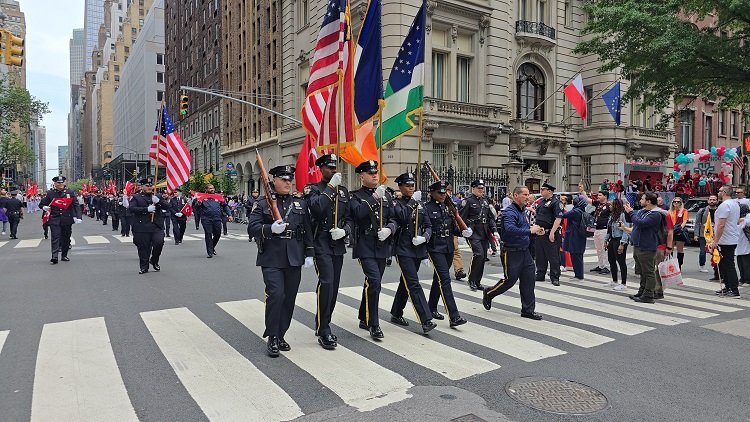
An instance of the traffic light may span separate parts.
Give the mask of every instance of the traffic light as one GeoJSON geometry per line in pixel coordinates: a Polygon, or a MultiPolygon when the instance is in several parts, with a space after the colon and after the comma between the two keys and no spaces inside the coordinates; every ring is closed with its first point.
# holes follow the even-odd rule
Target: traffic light
{"type": "Polygon", "coordinates": [[[187,115],[188,113],[188,104],[189,100],[187,95],[180,95],[180,113],[183,117],[187,115]]]}
{"type": "Polygon", "coordinates": [[[11,66],[22,66],[23,62],[23,51],[24,39],[16,36],[7,30],[0,30],[0,41],[5,44],[3,51],[5,59],[5,64],[11,66]]]}

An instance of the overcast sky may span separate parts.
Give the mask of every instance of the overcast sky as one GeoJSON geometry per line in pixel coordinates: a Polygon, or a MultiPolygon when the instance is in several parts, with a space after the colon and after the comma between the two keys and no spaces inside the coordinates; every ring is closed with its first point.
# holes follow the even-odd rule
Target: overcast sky
{"type": "Polygon", "coordinates": [[[69,42],[74,28],[83,28],[84,14],[84,0],[20,0],[21,11],[25,13],[26,25],[25,56],[27,71],[27,88],[32,95],[41,100],[49,103],[50,113],[44,117],[42,124],[46,126],[47,142],[46,166],[48,183],[58,172],[58,146],[67,144],[67,117],[69,110],[70,83],[69,78],[69,42]]]}

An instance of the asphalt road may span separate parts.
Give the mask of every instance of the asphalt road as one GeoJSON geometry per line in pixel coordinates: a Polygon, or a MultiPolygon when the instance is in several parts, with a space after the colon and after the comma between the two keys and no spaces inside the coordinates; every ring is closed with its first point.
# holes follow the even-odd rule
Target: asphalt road
{"type": "MultiPolygon", "coordinates": [[[[315,273],[305,269],[292,328],[287,336],[293,350],[277,359],[267,358],[262,333],[263,281],[255,263],[256,247],[247,241],[245,226],[230,223],[230,235],[219,242],[217,258],[206,260],[202,234],[188,221],[188,239],[178,247],[168,238],[161,261],[161,272],[138,275],[137,253],[131,240],[89,218],[74,228],[75,243],[68,263],[49,265],[49,240],[43,240],[37,214],[24,220],[17,241],[0,235],[0,421],[92,420],[191,421],[220,420],[334,420],[445,421],[450,420],[581,421],[750,421],[750,361],[747,357],[750,332],[750,289],[743,288],[743,299],[716,298],[706,274],[697,272],[697,250],[689,248],[684,273],[687,285],[667,291],[665,300],[654,305],[639,305],[605,286],[606,277],[591,277],[575,283],[564,274],[562,287],[537,283],[537,310],[546,318],[540,322],[520,318],[517,286],[496,301],[489,313],[482,308],[480,295],[469,290],[464,283],[454,283],[459,308],[470,324],[451,330],[445,320],[427,336],[420,335],[409,306],[405,315],[413,323],[406,329],[387,323],[388,311],[380,311],[385,339],[377,344],[357,327],[352,312],[358,306],[363,278],[357,262],[347,258],[333,325],[341,346],[335,352],[323,351],[313,335],[315,273]],[[556,377],[581,383],[601,392],[608,401],[603,411],[577,416],[542,412],[517,402],[506,393],[506,385],[520,377],[556,377]]],[[[381,302],[388,307],[399,275],[397,266],[387,268],[381,302]]],[[[527,391],[530,398],[551,406],[556,390],[527,391]]],[[[496,281],[502,270],[496,257],[487,266],[485,284],[496,281]]],[[[586,251],[586,269],[595,266],[595,251],[586,251]]],[[[419,272],[424,281],[432,279],[429,268],[419,272]]]]}

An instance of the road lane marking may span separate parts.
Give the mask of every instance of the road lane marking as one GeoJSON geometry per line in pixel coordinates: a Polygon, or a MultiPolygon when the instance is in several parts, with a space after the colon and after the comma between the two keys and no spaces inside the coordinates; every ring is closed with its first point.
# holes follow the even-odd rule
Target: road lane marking
{"type": "Polygon", "coordinates": [[[39,246],[41,242],[42,239],[23,239],[25,240],[21,240],[13,247],[18,249],[25,248],[34,248],[39,246]]]}
{"type": "Polygon", "coordinates": [[[182,383],[205,414],[209,420],[247,420],[258,421],[289,420],[303,415],[302,411],[293,399],[242,355],[228,344],[188,309],[184,308],[175,308],[157,311],[143,312],[141,316],[156,343],[182,383]]]}
{"type": "Polygon", "coordinates": [[[2,351],[4,344],[5,340],[6,340],[9,333],[9,331],[0,331],[0,353],[2,353],[2,351]]]}
{"type": "Polygon", "coordinates": [[[139,421],[129,398],[119,371],[110,343],[104,318],[92,318],[65,322],[45,324],[42,331],[38,349],[32,397],[31,421],[66,420],[139,421]]]}
{"type": "Polygon", "coordinates": [[[83,238],[87,243],[91,245],[96,244],[107,244],[111,242],[108,239],[103,236],[83,236],[83,238]]]}

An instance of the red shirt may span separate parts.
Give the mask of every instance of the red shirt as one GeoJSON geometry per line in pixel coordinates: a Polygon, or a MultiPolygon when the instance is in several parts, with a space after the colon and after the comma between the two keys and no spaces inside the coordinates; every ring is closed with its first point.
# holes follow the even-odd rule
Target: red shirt
{"type": "MultiPolygon", "coordinates": [[[[667,233],[668,233],[674,229],[674,222],[672,221],[671,214],[668,214],[665,216],[667,233]]],[[[657,250],[664,251],[666,250],[666,240],[665,238],[665,243],[661,244],[657,247],[657,250]]],[[[684,214],[684,218],[687,218],[687,213],[685,210],[684,214]]]]}

